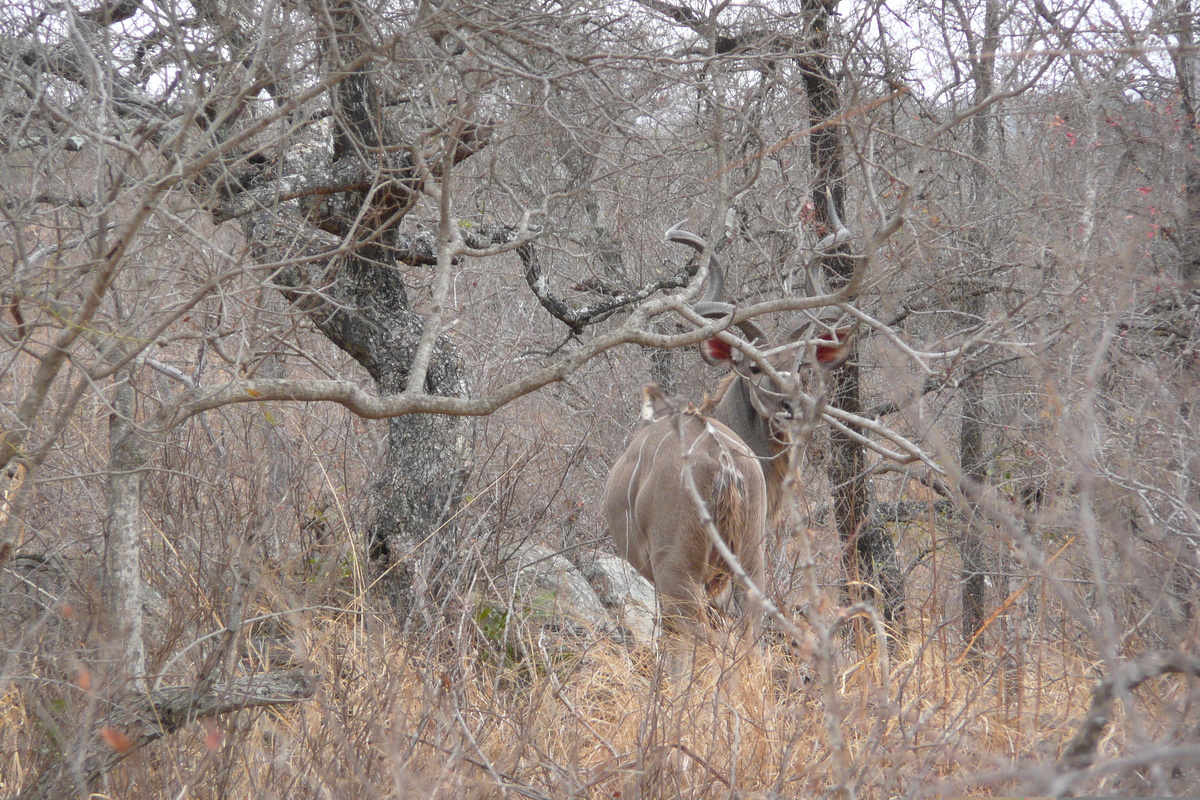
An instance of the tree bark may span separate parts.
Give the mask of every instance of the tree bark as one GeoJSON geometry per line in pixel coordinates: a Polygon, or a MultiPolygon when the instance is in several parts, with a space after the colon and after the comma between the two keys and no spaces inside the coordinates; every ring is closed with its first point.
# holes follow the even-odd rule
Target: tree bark
{"type": "MultiPolygon", "coordinates": [[[[865,446],[839,430],[831,431],[831,456],[828,467],[845,573],[851,589],[849,601],[854,602],[858,586],[868,586],[889,625],[897,628],[903,626],[905,581],[897,559],[893,537],[883,525],[871,521],[871,499],[865,473],[866,457],[865,446]]],[[[841,112],[841,98],[832,65],[831,5],[819,0],[806,0],[804,7],[811,21],[810,54],[799,60],[815,126],[833,119],[841,112]]],[[[833,230],[826,193],[844,220],[844,189],[846,178],[841,125],[826,125],[810,134],[810,159],[816,174],[811,199],[819,223],[833,230]]],[[[860,370],[855,356],[831,375],[830,404],[853,414],[862,409],[860,370]]],[[[842,249],[823,258],[825,268],[830,274],[829,287],[836,290],[850,280],[856,264],[842,249]]]]}
{"type": "MultiPolygon", "coordinates": [[[[414,608],[414,592],[422,587],[438,589],[438,583],[422,573],[434,570],[458,549],[453,525],[448,522],[459,507],[473,463],[474,420],[464,416],[412,414],[389,419],[386,451],[371,484],[371,510],[365,533],[367,553],[378,578],[374,587],[404,616],[414,608]]],[[[335,256],[327,266],[318,260],[289,266],[275,276],[287,299],[307,311],[320,331],[365,368],[384,396],[405,391],[411,366],[426,320],[413,309],[398,267],[402,266],[393,247],[368,243],[347,256],[335,256]],[[318,293],[313,291],[331,271],[337,276],[318,293]]],[[[437,339],[423,388],[428,394],[451,397],[468,397],[468,373],[460,352],[448,336],[437,339]]],[[[257,255],[266,261],[284,245],[294,246],[304,224],[292,218],[297,227],[279,225],[283,210],[276,209],[243,221],[257,255]]],[[[309,252],[319,253],[336,242],[313,236],[309,252]]]]}
{"type": "Polygon", "coordinates": [[[110,454],[107,492],[108,512],[105,522],[104,592],[109,639],[118,651],[119,663],[126,679],[146,675],[143,633],[143,590],[140,563],[140,522],[141,512],[140,493],[142,472],[146,464],[145,447],[136,426],[136,398],[130,369],[123,369],[118,373],[110,420],[110,454]]]}
{"type": "MultiPolygon", "coordinates": [[[[987,579],[989,573],[994,574],[986,543],[986,533],[975,503],[968,503],[962,533],[956,538],[961,560],[961,634],[969,642],[985,621],[987,579]]],[[[984,395],[986,375],[964,384],[960,431],[959,457],[963,478],[981,486],[987,479],[988,467],[985,458],[984,426],[985,414],[984,395]]],[[[971,121],[971,147],[973,159],[970,169],[971,206],[984,215],[991,196],[989,176],[986,165],[992,146],[992,114],[990,109],[976,114],[971,121]]],[[[972,72],[974,103],[978,104],[992,94],[994,83],[994,54],[999,43],[1000,10],[996,0],[987,0],[983,36],[973,48],[975,56],[972,72]]],[[[972,282],[969,275],[963,277],[962,288],[964,297],[962,309],[968,319],[983,320],[988,295],[972,282]]],[[[979,271],[987,266],[993,247],[992,237],[985,231],[968,232],[969,244],[966,251],[979,254],[979,262],[968,262],[968,271],[979,271]]],[[[972,650],[972,658],[976,658],[979,650],[972,650]]],[[[968,359],[967,370],[974,365],[968,359]]],[[[999,596],[1004,597],[1008,592],[1000,591],[999,596]]]]}
{"type": "Polygon", "coordinates": [[[1179,45],[1173,53],[1176,76],[1185,121],[1181,128],[1181,153],[1184,160],[1184,174],[1185,214],[1181,234],[1182,249],[1180,265],[1180,279],[1194,287],[1200,279],[1200,131],[1197,105],[1200,101],[1200,56],[1195,50],[1194,15],[1190,7],[1191,0],[1179,0],[1175,21],[1175,32],[1179,45]]]}
{"type": "MultiPolygon", "coordinates": [[[[1179,0],[1174,24],[1178,47],[1173,54],[1177,83],[1184,115],[1181,131],[1180,151],[1184,161],[1184,184],[1185,206],[1180,235],[1181,251],[1179,275],[1184,292],[1200,293],[1200,107],[1200,53],[1196,52],[1195,15],[1190,6],[1191,0],[1179,0]]],[[[1180,472],[1185,484],[1183,494],[1192,504],[1200,505],[1200,449],[1192,446],[1180,472]]],[[[1188,422],[1192,431],[1197,430],[1200,419],[1200,406],[1185,396],[1179,404],[1179,416],[1188,422]]],[[[1196,385],[1200,375],[1200,362],[1193,358],[1184,368],[1183,385],[1196,385]]],[[[1191,572],[1195,572],[1193,555],[1191,572]]]]}
{"type": "MultiPolygon", "coordinates": [[[[985,620],[985,600],[988,565],[983,531],[975,503],[967,503],[962,532],[955,538],[961,561],[961,633],[964,642],[969,641],[985,620]]],[[[981,484],[986,480],[987,465],[984,459],[984,422],[983,380],[969,381],[963,388],[959,452],[963,478],[981,484]]],[[[977,293],[969,293],[970,297],[962,307],[965,313],[980,317],[984,310],[984,297],[977,293]]]]}
{"type": "MultiPolygon", "coordinates": [[[[397,242],[394,230],[421,190],[411,154],[402,142],[390,141],[378,122],[384,118],[374,64],[367,62],[334,87],[333,172],[356,162],[376,178],[371,184],[344,192],[317,221],[317,228],[338,234],[323,243],[329,253],[351,241],[351,252],[283,269],[277,277],[286,298],[308,312],[321,332],[365,368],[383,395],[402,393],[407,387],[410,369],[424,330],[425,318],[413,308],[399,269],[414,254],[397,242]],[[372,192],[382,182],[386,187],[372,192]]],[[[458,550],[452,518],[459,507],[473,463],[474,421],[463,417],[416,414],[389,419],[386,451],[370,489],[371,510],[365,533],[366,550],[377,577],[373,585],[404,617],[413,609],[417,594],[440,587],[429,575],[458,550]]],[[[241,219],[248,238],[263,261],[275,260],[281,246],[291,248],[306,238],[311,247],[322,248],[321,233],[288,209],[277,208],[241,219]]],[[[365,52],[370,37],[354,0],[343,0],[331,7],[324,53],[335,68],[365,52]]],[[[448,336],[439,335],[422,388],[429,394],[451,397],[468,396],[468,374],[460,352],[448,336]]],[[[464,147],[455,157],[467,158],[475,150],[464,147]]]]}

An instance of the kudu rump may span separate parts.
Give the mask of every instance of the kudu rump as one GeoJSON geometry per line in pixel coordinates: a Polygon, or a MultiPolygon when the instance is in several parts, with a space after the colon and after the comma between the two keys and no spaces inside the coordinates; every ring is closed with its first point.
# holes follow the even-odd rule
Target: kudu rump
{"type": "MultiPolygon", "coordinates": [[[[796,371],[811,351],[817,363],[828,368],[842,363],[850,352],[849,329],[821,334],[810,352],[800,340],[808,325],[793,330],[767,358],[777,377],[773,379],[750,358],[717,337],[701,342],[701,354],[706,362],[731,369],[704,408],[681,410],[666,402],[655,385],[644,387],[643,420],[628,447],[612,468],[604,493],[605,516],[619,553],[657,587],[665,629],[681,632],[705,623],[710,605],[726,607],[735,600],[743,614],[758,613],[748,608],[743,587],[709,538],[698,508],[683,479],[685,457],[697,489],[722,538],[756,586],[764,587],[765,565],[764,547],[767,521],[780,509],[788,460],[789,424],[803,412],[794,390],[796,371]]],[[[733,306],[717,301],[723,289],[723,274],[715,256],[710,257],[710,282],[704,297],[693,306],[698,315],[718,319],[733,313],[733,306]]],[[[668,239],[704,252],[705,240],[676,226],[666,233],[668,239]]],[[[744,337],[762,351],[769,347],[767,337],[752,321],[737,323],[744,337]]]]}

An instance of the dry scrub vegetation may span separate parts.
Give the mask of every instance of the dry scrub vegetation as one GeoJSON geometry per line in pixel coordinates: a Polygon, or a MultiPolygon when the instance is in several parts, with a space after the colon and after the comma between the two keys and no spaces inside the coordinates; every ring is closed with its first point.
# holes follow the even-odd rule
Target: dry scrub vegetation
{"type": "Polygon", "coordinates": [[[1200,795],[1200,148],[1198,19],[1189,2],[1047,0],[687,2],[289,0],[0,3],[0,795],[32,798],[909,798],[1019,794],[1200,795]],[[725,268],[725,299],[775,337],[809,316],[855,333],[853,358],[808,387],[812,427],[795,424],[793,495],[769,533],[766,594],[780,612],[760,641],[746,642],[722,619],[681,669],[635,629],[635,605],[603,584],[615,557],[600,511],[607,472],[631,438],[644,382],[699,407],[723,376],[695,353],[714,334],[751,359],[756,346],[694,311],[717,256],[725,268]],[[710,243],[693,253],[662,237],[680,219],[710,243]]]}
{"type": "MultiPolygon", "coordinates": [[[[112,797],[176,796],[186,787],[192,796],[362,797],[726,797],[734,786],[745,796],[816,797],[834,782],[818,693],[812,684],[793,680],[806,671],[802,661],[776,648],[749,657],[701,652],[695,676],[673,681],[659,674],[653,654],[602,640],[550,658],[536,631],[508,631],[529,637],[529,656],[507,660],[488,633],[466,623],[437,631],[420,647],[383,622],[364,623],[346,615],[311,615],[293,630],[324,683],[312,701],[277,711],[247,712],[191,730],[126,763],[108,777],[112,797]]],[[[1055,758],[1090,696],[1090,663],[1078,655],[1040,646],[1019,672],[963,669],[943,637],[905,646],[892,663],[891,686],[883,687],[875,651],[844,645],[838,683],[843,728],[863,797],[926,796],[926,792],[987,797],[1005,794],[1055,758]]],[[[5,785],[27,782],[45,737],[46,710],[35,708],[59,693],[12,694],[4,700],[5,785]]],[[[1139,693],[1134,715],[1142,736],[1156,740],[1186,733],[1187,685],[1167,679],[1139,693]]],[[[66,697],[74,718],[87,713],[89,693],[79,686],[66,697]]],[[[1104,744],[1114,752],[1126,750],[1123,732],[1104,744]]],[[[1115,730],[1128,731],[1121,714],[1115,730]]]]}
{"type": "MultiPolygon", "coordinates": [[[[208,718],[135,753],[106,775],[103,792],[111,797],[819,797],[844,778],[861,798],[1006,795],[1049,781],[1104,672],[1087,630],[1073,617],[1096,596],[1079,532],[1056,524],[1070,508],[1065,495],[1045,499],[1034,517],[1050,566],[1008,584],[1014,594],[980,642],[981,659],[966,658],[958,626],[956,522],[932,511],[930,490],[914,481],[897,481],[892,501],[924,502],[922,514],[894,526],[909,573],[907,624],[893,652],[882,657],[869,628],[845,620],[833,640],[836,706],[828,706],[811,669],[816,641],[698,647],[693,673],[667,676],[656,653],[607,634],[580,633],[503,593],[504,544],[572,538],[577,562],[598,546],[597,497],[605,466],[623,444],[624,430],[590,431],[585,458],[571,429],[551,424],[555,400],[536,399],[492,418],[482,436],[480,473],[461,522],[478,544],[463,556],[441,609],[404,627],[372,597],[355,522],[376,439],[370,425],[335,410],[279,405],[227,409],[173,437],[148,481],[146,575],[153,590],[148,659],[164,685],[189,682],[216,650],[198,636],[219,631],[244,593],[242,618],[224,668],[237,677],[300,669],[320,678],[315,696],[298,704],[208,718]],[[836,716],[851,769],[840,775],[829,745],[828,713],[836,716]],[[281,454],[288,485],[271,487],[269,461],[281,454]],[[261,537],[266,530],[289,530],[278,542],[261,537]]],[[[47,562],[36,582],[67,602],[42,604],[29,588],[6,593],[5,608],[29,613],[4,616],[7,687],[0,712],[0,784],[6,793],[30,784],[43,764],[107,714],[107,684],[120,674],[96,618],[97,575],[84,554],[101,543],[76,533],[79,554],[47,562]]],[[[1170,675],[1144,684],[1118,703],[1100,756],[1144,755],[1096,770],[1085,785],[1092,794],[1187,794],[1198,776],[1182,757],[1193,749],[1195,687],[1170,675]]],[[[1116,568],[1111,588],[1120,620],[1133,620],[1120,645],[1129,653],[1160,647],[1170,628],[1150,578],[1116,568]]],[[[841,555],[834,530],[817,524],[796,534],[810,538],[827,617],[836,617],[841,555]]],[[[30,524],[44,531],[87,515],[83,483],[48,482],[30,524]]],[[[795,535],[777,529],[772,535],[773,595],[789,609],[802,606],[795,535]]],[[[78,475],[103,471],[106,412],[97,406],[68,435],[78,475]]],[[[819,472],[805,466],[813,518],[829,517],[819,472]]],[[[1136,564],[1105,540],[1105,564],[1136,564]]],[[[1046,463],[1047,483],[1065,478],[1046,463]]]]}
{"type": "MultiPolygon", "coordinates": [[[[682,679],[663,676],[654,653],[606,640],[571,644],[569,651],[516,621],[503,635],[523,639],[516,647],[468,616],[413,641],[383,620],[316,611],[290,614],[296,625],[278,625],[295,638],[323,683],[313,700],[281,710],[246,712],[190,730],[127,762],[108,777],[111,796],[217,796],[340,797],[727,797],[735,787],[741,796],[820,797],[834,781],[819,692],[807,678],[806,659],[775,646],[764,653],[701,649],[693,673],[682,679]]],[[[1039,647],[1018,670],[965,669],[954,659],[961,648],[936,633],[936,620],[919,621],[932,635],[904,645],[891,664],[890,685],[883,684],[876,650],[846,642],[839,644],[838,692],[843,732],[855,766],[853,779],[863,797],[919,796],[942,793],[992,797],[1028,778],[1035,765],[1052,762],[1088,699],[1092,681],[1088,661],[1061,648],[1039,647]]],[[[18,786],[30,779],[39,748],[46,745],[44,704],[64,695],[46,690],[32,694],[11,692],[4,701],[5,785],[18,786]]],[[[1167,680],[1140,697],[1136,711],[1145,735],[1157,738],[1183,724],[1177,715],[1187,686],[1167,680]]],[[[64,718],[87,717],[90,697],[80,673],[62,674],[77,685],[65,698],[64,718]]],[[[262,595],[257,614],[279,610],[262,595]]],[[[1125,749],[1119,737],[1105,747],[1125,749]]]]}

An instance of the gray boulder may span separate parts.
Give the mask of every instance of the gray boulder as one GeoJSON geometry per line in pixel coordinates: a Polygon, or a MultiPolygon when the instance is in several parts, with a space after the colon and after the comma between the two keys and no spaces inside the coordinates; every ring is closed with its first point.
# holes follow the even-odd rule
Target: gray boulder
{"type": "Polygon", "coordinates": [[[654,587],[625,560],[617,556],[601,553],[593,553],[591,558],[585,558],[581,571],[594,588],[600,602],[613,613],[627,642],[641,646],[653,647],[658,633],[657,618],[657,603],[654,587]]]}

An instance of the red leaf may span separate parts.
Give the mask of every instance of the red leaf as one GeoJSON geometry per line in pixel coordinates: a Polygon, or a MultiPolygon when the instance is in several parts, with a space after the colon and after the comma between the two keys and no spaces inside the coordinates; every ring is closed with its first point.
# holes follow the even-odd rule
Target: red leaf
{"type": "Polygon", "coordinates": [[[224,734],[213,720],[209,719],[204,721],[205,735],[204,741],[206,749],[210,752],[218,752],[224,743],[224,734]]]}
{"type": "Polygon", "coordinates": [[[107,745],[113,750],[119,753],[126,753],[133,747],[128,735],[109,726],[103,726],[100,731],[100,735],[107,745]]]}

